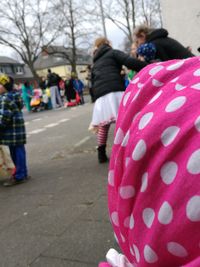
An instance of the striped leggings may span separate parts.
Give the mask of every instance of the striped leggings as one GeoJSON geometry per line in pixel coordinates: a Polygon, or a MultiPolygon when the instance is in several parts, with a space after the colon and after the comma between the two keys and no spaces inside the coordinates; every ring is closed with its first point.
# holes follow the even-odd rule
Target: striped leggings
{"type": "Polygon", "coordinates": [[[110,124],[106,124],[108,125],[100,126],[99,128],[97,136],[97,142],[98,146],[106,145],[108,136],[108,132],[110,127],[110,124]]]}

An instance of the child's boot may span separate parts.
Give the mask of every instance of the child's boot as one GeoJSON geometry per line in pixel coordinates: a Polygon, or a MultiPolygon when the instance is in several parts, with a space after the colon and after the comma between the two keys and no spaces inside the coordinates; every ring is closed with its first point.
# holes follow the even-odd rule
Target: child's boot
{"type": "Polygon", "coordinates": [[[108,161],[108,158],[106,154],[106,145],[102,145],[98,147],[98,159],[99,163],[104,163],[108,161]]]}

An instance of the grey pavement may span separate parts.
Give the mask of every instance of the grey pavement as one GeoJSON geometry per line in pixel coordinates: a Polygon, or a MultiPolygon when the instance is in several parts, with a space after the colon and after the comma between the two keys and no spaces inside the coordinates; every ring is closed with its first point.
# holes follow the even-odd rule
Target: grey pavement
{"type": "MultiPolygon", "coordinates": [[[[29,171],[32,178],[26,183],[10,188],[4,188],[0,183],[0,267],[23,267],[27,266],[36,267],[58,267],[62,266],[73,267],[93,267],[98,266],[98,262],[104,260],[107,250],[111,247],[116,247],[107,211],[107,176],[108,164],[98,165],[96,151],[96,137],[87,131],[91,117],[93,104],[88,104],[75,108],[29,114],[25,114],[28,137],[27,151],[29,171]]],[[[109,154],[111,149],[113,126],[109,136],[109,154]]]]}

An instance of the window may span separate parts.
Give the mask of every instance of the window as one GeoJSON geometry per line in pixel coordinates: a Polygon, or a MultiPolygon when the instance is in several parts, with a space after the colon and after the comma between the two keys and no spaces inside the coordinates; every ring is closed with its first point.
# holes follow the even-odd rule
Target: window
{"type": "Polygon", "coordinates": [[[23,67],[21,66],[16,66],[15,69],[16,74],[23,74],[23,67]]]}
{"type": "Polygon", "coordinates": [[[0,73],[5,73],[5,71],[3,67],[1,65],[0,67],[0,73]]]}

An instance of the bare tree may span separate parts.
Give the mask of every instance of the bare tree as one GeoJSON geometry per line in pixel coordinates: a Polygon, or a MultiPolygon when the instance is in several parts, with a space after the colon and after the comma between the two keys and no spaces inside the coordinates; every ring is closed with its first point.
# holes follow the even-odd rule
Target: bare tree
{"type": "Polygon", "coordinates": [[[20,56],[24,63],[28,65],[35,78],[39,80],[39,78],[34,68],[34,63],[38,57],[41,51],[41,48],[44,44],[48,46],[50,44],[57,38],[58,34],[58,26],[56,29],[54,22],[50,13],[50,7],[48,3],[43,0],[1,0],[1,4],[4,8],[0,10],[0,43],[7,46],[11,47],[20,56]]]}
{"type": "Polygon", "coordinates": [[[95,32],[95,30],[98,31],[97,28],[92,25],[91,21],[91,15],[88,11],[87,3],[82,2],[78,0],[53,0],[52,2],[54,6],[54,14],[61,19],[62,23],[62,28],[61,26],[63,44],[66,49],[62,49],[62,51],[54,50],[51,54],[55,53],[57,56],[59,55],[67,59],[71,65],[72,72],[76,72],[77,58],[79,52],[81,48],[88,48],[91,43],[91,39],[95,32]],[[80,7],[81,4],[81,9],[80,7]]]}
{"type": "Polygon", "coordinates": [[[162,26],[162,20],[161,13],[160,0],[137,0],[137,13],[138,23],[142,23],[145,24],[150,27],[158,27],[162,26]]]}
{"type": "Polygon", "coordinates": [[[132,35],[133,29],[135,26],[136,21],[135,14],[135,1],[133,0],[112,0],[104,3],[104,12],[105,18],[111,21],[123,32],[130,42],[132,42],[132,35]]]}
{"type": "MultiPolygon", "coordinates": [[[[160,1],[158,0],[112,0],[108,1],[104,1],[103,10],[104,8],[104,14],[105,18],[113,22],[125,35],[126,44],[128,40],[130,44],[133,40],[133,30],[135,26],[139,24],[144,23],[152,27],[161,26],[162,24],[161,18],[160,1]]],[[[100,12],[98,12],[99,1],[97,0],[95,1],[96,5],[96,15],[100,17],[100,12]]]]}

